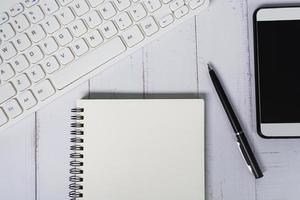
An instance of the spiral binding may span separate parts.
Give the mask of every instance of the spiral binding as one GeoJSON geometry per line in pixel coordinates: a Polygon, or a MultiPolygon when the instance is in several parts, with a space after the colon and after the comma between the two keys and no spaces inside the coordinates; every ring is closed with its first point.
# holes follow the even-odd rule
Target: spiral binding
{"type": "Polygon", "coordinates": [[[74,128],[71,132],[72,136],[70,142],[73,144],[69,147],[72,152],[70,155],[71,160],[70,165],[71,166],[70,173],[69,181],[71,182],[69,186],[70,191],[68,196],[72,199],[70,200],[75,200],[83,197],[83,192],[82,194],[83,186],[82,187],[83,178],[79,175],[83,174],[83,170],[79,167],[83,166],[82,157],[83,159],[83,148],[82,144],[84,141],[82,137],[84,133],[81,129],[85,125],[79,121],[84,120],[84,116],[81,114],[85,111],[84,110],[83,108],[75,108],[70,111],[75,115],[71,116],[71,120],[75,120],[73,121],[75,122],[71,123],[71,127],[74,128]]]}

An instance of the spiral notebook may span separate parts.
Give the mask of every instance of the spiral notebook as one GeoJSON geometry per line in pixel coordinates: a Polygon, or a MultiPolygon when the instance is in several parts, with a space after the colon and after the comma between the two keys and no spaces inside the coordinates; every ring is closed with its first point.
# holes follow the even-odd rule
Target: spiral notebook
{"type": "Polygon", "coordinates": [[[78,108],[72,110],[74,123],[72,123],[71,158],[70,195],[71,199],[96,200],[205,200],[204,177],[204,100],[200,99],[153,99],[151,100],[79,100],[77,104],[78,108]]]}

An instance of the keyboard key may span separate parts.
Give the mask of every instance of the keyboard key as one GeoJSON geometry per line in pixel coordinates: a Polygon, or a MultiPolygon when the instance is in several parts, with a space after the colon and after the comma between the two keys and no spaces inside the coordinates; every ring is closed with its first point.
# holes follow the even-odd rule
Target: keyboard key
{"type": "Polygon", "coordinates": [[[3,59],[8,60],[17,54],[17,51],[14,46],[10,41],[9,43],[7,43],[1,46],[0,49],[0,54],[3,59]]]}
{"type": "Polygon", "coordinates": [[[9,101],[3,105],[3,108],[7,114],[9,118],[14,118],[21,114],[23,112],[21,107],[19,103],[18,103],[16,99],[13,99],[9,101]]]}
{"type": "Polygon", "coordinates": [[[89,49],[86,43],[83,39],[80,39],[76,41],[71,44],[71,47],[76,56],[80,56],[85,53],[88,52],[89,49]]]}
{"type": "Polygon", "coordinates": [[[61,5],[64,6],[72,2],[74,0],[58,0],[61,5]]]}
{"type": "Polygon", "coordinates": [[[144,0],[144,3],[146,7],[149,12],[153,12],[157,10],[161,7],[161,4],[159,0],[144,0]]]}
{"type": "Polygon", "coordinates": [[[22,74],[20,75],[12,81],[13,84],[18,91],[22,91],[28,88],[29,86],[30,88],[31,83],[26,74],[22,74]]]}
{"type": "Polygon", "coordinates": [[[118,33],[118,31],[114,24],[112,24],[114,23],[110,21],[108,22],[104,25],[100,27],[100,31],[103,33],[104,37],[109,39],[110,38],[118,33]]]}
{"type": "Polygon", "coordinates": [[[121,30],[123,30],[130,26],[132,23],[132,22],[129,16],[125,11],[124,13],[123,13],[119,15],[115,18],[116,23],[121,30]]]}
{"type": "Polygon", "coordinates": [[[188,15],[189,10],[187,6],[183,6],[178,9],[174,11],[174,14],[176,18],[180,18],[186,15],[187,13],[188,15]]]}
{"type": "Polygon", "coordinates": [[[96,11],[93,11],[84,16],[84,18],[87,24],[90,28],[94,28],[102,23],[102,21],[99,15],[96,11]]]}
{"type": "Polygon", "coordinates": [[[52,54],[53,53],[57,50],[58,50],[58,46],[56,42],[53,38],[54,37],[50,37],[48,38],[44,41],[41,44],[42,49],[45,54],[48,55],[52,54]]]}
{"type": "Polygon", "coordinates": [[[119,11],[122,11],[130,6],[131,4],[130,0],[114,0],[114,2],[116,6],[119,11]]]}
{"type": "Polygon", "coordinates": [[[19,3],[15,5],[8,10],[9,15],[13,17],[14,17],[21,13],[22,11],[23,13],[24,8],[22,4],[19,3]]]}
{"type": "Polygon", "coordinates": [[[37,85],[33,88],[33,93],[34,93],[38,100],[43,101],[51,96],[55,94],[55,90],[53,86],[49,80],[46,80],[42,82],[37,85]]]}
{"type": "Polygon", "coordinates": [[[0,40],[6,41],[10,39],[14,36],[15,36],[15,32],[11,25],[8,23],[1,25],[0,28],[0,40]]]}
{"type": "Polygon", "coordinates": [[[104,19],[107,19],[105,20],[109,19],[115,15],[116,15],[117,12],[116,11],[114,7],[111,2],[108,2],[103,5],[99,7],[100,12],[104,19]]]}
{"type": "Polygon", "coordinates": [[[64,29],[62,30],[55,35],[55,37],[58,42],[61,46],[63,46],[69,43],[73,40],[73,38],[71,34],[68,29],[64,29]]]}
{"type": "Polygon", "coordinates": [[[11,83],[8,83],[2,86],[0,86],[0,104],[11,98],[16,94],[16,90],[14,88],[11,83]]]}
{"type": "Polygon", "coordinates": [[[85,38],[91,47],[95,47],[99,45],[103,42],[103,39],[101,35],[98,30],[93,30],[95,31],[89,32],[89,33],[85,35],[85,38]]]}
{"type": "Polygon", "coordinates": [[[42,60],[44,56],[41,50],[38,46],[36,46],[32,47],[27,53],[27,56],[28,60],[32,63],[36,63],[41,60],[42,60]]]}
{"type": "Polygon", "coordinates": [[[145,17],[147,14],[143,6],[141,5],[143,4],[138,4],[135,6],[131,9],[130,8],[130,13],[134,20],[137,21],[138,21],[145,17]]]}
{"type": "Polygon", "coordinates": [[[150,36],[157,32],[159,29],[159,28],[154,19],[152,18],[154,17],[149,17],[147,18],[140,23],[142,29],[148,37],[149,36],[150,36]]]}
{"type": "Polygon", "coordinates": [[[169,5],[171,10],[174,11],[183,6],[184,4],[184,0],[173,0],[169,5]]]}
{"type": "Polygon", "coordinates": [[[55,12],[59,9],[59,7],[55,0],[42,0],[41,2],[41,6],[44,12],[48,15],[49,15],[55,12]]]}
{"type": "Polygon", "coordinates": [[[37,3],[38,3],[38,0],[24,0],[23,2],[27,8],[31,7],[37,3]]]}
{"type": "Polygon", "coordinates": [[[122,41],[119,37],[115,37],[98,48],[88,54],[87,54],[76,61],[73,65],[71,64],[63,68],[55,74],[52,78],[53,83],[58,89],[62,89],[86,74],[102,65],[120,54],[126,50],[126,48],[122,41]],[[90,60],[91,60],[95,61],[95,65],[89,64],[91,65],[87,65],[85,64],[90,62],[90,60]],[[84,66],[86,67],[81,67],[84,66]],[[67,74],[68,76],[65,75],[67,74]]]}
{"type": "Polygon", "coordinates": [[[30,90],[26,91],[25,92],[20,94],[18,99],[22,107],[27,110],[31,108],[37,104],[37,100],[36,99],[30,90]]]}
{"type": "Polygon", "coordinates": [[[46,34],[42,28],[41,25],[35,25],[35,27],[34,25],[32,29],[31,27],[31,29],[28,33],[28,34],[30,38],[33,42],[38,42],[45,38],[46,36],[46,34]]]}
{"type": "Polygon", "coordinates": [[[56,31],[60,28],[60,25],[56,17],[54,16],[50,16],[43,22],[43,26],[46,32],[50,34],[55,32],[56,31]]]}
{"type": "Polygon", "coordinates": [[[65,65],[66,64],[67,64],[73,60],[75,59],[73,58],[75,58],[73,54],[70,50],[69,48],[64,48],[66,49],[62,49],[57,55],[57,57],[61,64],[65,65]]]}
{"type": "Polygon", "coordinates": [[[144,37],[139,28],[136,25],[132,27],[125,31],[122,35],[126,44],[130,47],[132,47],[139,43],[140,42],[144,39],[144,37]]]}
{"type": "Polygon", "coordinates": [[[0,109],[0,127],[9,121],[8,120],[8,119],[6,115],[2,109],[1,107],[0,109]]]}
{"type": "Polygon", "coordinates": [[[82,20],[78,20],[76,21],[69,27],[72,33],[75,37],[79,37],[83,35],[83,34],[87,32],[87,29],[82,20]]]}
{"type": "Polygon", "coordinates": [[[167,15],[159,19],[159,23],[161,27],[165,27],[171,24],[172,22],[173,24],[174,19],[172,15],[170,14],[168,15],[167,15]]]}
{"type": "Polygon", "coordinates": [[[195,9],[199,7],[203,4],[204,4],[205,0],[191,0],[189,3],[189,5],[191,9],[195,9]]]}
{"type": "Polygon", "coordinates": [[[26,12],[27,16],[32,23],[37,23],[43,19],[44,17],[44,15],[40,7],[39,6],[35,6],[31,8],[26,12]]]}
{"type": "Polygon", "coordinates": [[[60,22],[64,25],[66,25],[73,21],[75,18],[75,17],[73,13],[70,8],[66,7],[67,8],[64,8],[58,11],[57,16],[60,22]]]}
{"type": "Polygon", "coordinates": [[[29,77],[32,82],[37,82],[44,78],[45,77],[45,73],[41,67],[40,65],[34,65],[34,66],[30,68],[27,72],[27,73],[29,77]]]}
{"type": "Polygon", "coordinates": [[[20,72],[24,70],[29,67],[29,63],[25,56],[22,54],[21,54],[17,56],[11,60],[11,64],[15,71],[16,70],[18,72],[20,72]]]}
{"type": "Polygon", "coordinates": [[[15,73],[13,69],[10,64],[6,63],[0,66],[0,80],[2,81],[6,81],[12,78],[15,74],[15,73]]]}
{"type": "Polygon", "coordinates": [[[93,8],[94,8],[101,4],[104,0],[88,0],[88,1],[93,8]]]}
{"type": "Polygon", "coordinates": [[[86,4],[85,0],[75,0],[72,5],[72,7],[75,12],[77,16],[81,16],[89,11],[89,7],[87,3],[86,4]]]}
{"type": "Polygon", "coordinates": [[[50,74],[59,69],[60,67],[60,66],[57,60],[54,56],[52,56],[48,58],[44,61],[43,65],[43,69],[44,69],[46,73],[50,74]]]}
{"type": "Polygon", "coordinates": [[[11,21],[11,22],[14,28],[17,32],[21,32],[27,29],[28,27],[29,29],[30,24],[26,17],[24,16],[26,15],[20,15],[16,17],[11,21]]]}
{"type": "Polygon", "coordinates": [[[15,37],[13,42],[15,46],[19,51],[23,51],[31,46],[31,42],[26,34],[20,34],[15,37]]]}
{"type": "Polygon", "coordinates": [[[9,17],[7,13],[5,12],[4,12],[0,14],[0,25],[8,21],[9,19],[9,17]]]}

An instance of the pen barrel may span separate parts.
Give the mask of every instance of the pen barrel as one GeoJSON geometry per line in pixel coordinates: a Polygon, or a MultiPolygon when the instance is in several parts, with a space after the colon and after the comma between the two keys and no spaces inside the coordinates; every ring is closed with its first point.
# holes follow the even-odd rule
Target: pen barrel
{"type": "Polygon", "coordinates": [[[213,70],[210,70],[209,73],[211,77],[212,81],[213,84],[221,102],[226,113],[233,128],[235,133],[241,132],[242,130],[241,126],[232,107],[226,94],[216,74],[213,70]]]}
{"type": "Polygon", "coordinates": [[[248,142],[246,137],[244,133],[241,133],[236,136],[237,138],[237,142],[245,160],[246,161],[249,168],[255,177],[257,179],[263,177],[263,174],[255,157],[248,142]]]}

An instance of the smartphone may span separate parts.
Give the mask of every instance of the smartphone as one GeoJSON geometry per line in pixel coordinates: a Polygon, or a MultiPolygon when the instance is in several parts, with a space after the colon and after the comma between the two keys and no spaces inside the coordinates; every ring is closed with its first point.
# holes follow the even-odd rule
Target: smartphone
{"type": "Polygon", "coordinates": [[[256,95],[257,126],[258,132],[262,137],[269,138],[291,138],[300,137],[300,7],[278,7],[268,8],[264,7],[257,10],[254,14],[254,35],[255,63],[256,95]]]}

